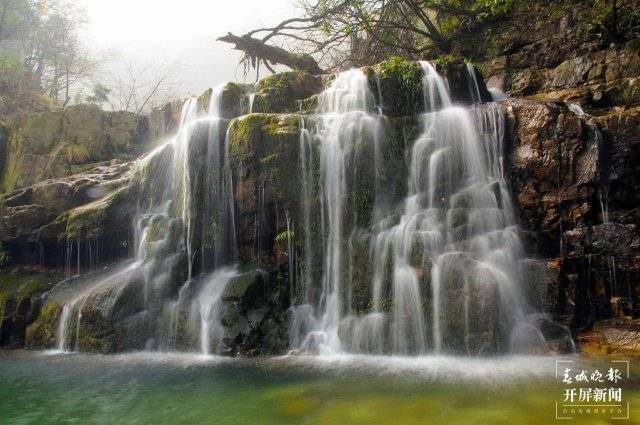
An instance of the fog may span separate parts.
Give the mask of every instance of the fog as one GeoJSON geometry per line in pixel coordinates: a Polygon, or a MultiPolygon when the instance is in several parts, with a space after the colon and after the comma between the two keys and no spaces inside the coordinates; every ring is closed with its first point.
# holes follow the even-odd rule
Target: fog
{"type": "MultiPolygon", "coordinates": [[[[103,72],[110,75],[122,73],[126,64],[133,63],[138,67],[145,67],[159,71],[173,64],[176,68],[174,80],[178,83],[177,93],[181,95],[199,93],[209,87],[229,80],[244,81],[243,69],[237,65],[241,54],[232,49],[230,45],[216,41],[216,38],[229,32],[242,34],[253,28],[274,25],[282,20],[295,15],[296,11],[292,0],[236,0],[230,1],[206,0],[83,0],[88,16],[87,31],[92,47],[110,59],[104,61],[103,72]]],[[[246,80],[251,81],[255,79],[255,73],[250,73],[246,80]]]]}

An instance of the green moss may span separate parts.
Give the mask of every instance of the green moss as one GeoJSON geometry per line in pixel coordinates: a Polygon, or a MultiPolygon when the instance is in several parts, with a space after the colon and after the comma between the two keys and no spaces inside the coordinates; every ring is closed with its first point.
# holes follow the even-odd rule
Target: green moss
{"type": "Polygon", "coordinates": [[[251,159],[253,152],[252,146],[254,138],[259,136],[263,126],[271,120],[271,116],[263,114],[257,114],[253,113],[239,118],[232,121],[229,128],[229,149],[230,155],[239,161],[247,161],[251,159]]]}
{"type": "Polygon", "coordinates": [[[302,114],[313,114],[317,110],[318,104],[318,95],[314,95],[310,97],[297,102],[298,106],[298,111],[302,114]]]}
{"type": "Polygon", "coordinates": [[[282,241],[286,241],[290,239],[294,239],[294,232],[291,230],[285,230],[276,235],[277,236],[273,240],[277,242],[282,241]]]}
{"type": "MultiPolygon", "coordinates": [[[[384,95],[382,104],[385,114],[392,116],[403,116],[412,115],[418,113],[422,110],[422,71],[420,66],[417,62],[409,61],[399,57],[393,57],[387,61],[377,64],[374,68],[378,76],[381,91],[384,95]]],[[[372,92],[377,93],[377,88],[372,92]]]]}
{"type": "Polygon", "coordinates": [[[66,228],[67,237],[71,239],[88,239],[97,237],[96,233],[101,227],[101,223],[104,217],[104,208],[87,208],[83,206],[70,211],[67,217],[68,217],[66,228]]]}
{"type": "Polygon", "coordinates": [[[457,57],[455,55],[451,54],[441,54],[443,55],[439,55],[433,60],[436,64],[445,66],[455,62],[457,61],[457,57]]]}
{"type": "Polygon", "coordinates": [[[267,77],[258,83],[252,111],[267,113],[276,113],[297,112],[302,108],[307,110],[315,107],[313,99],[306,101],[320,91],[321,87],[319,79],[304,72],[294,71],[275,74],[267,77]]]}
{"type": "Polygon", "coordinates": [[[247,109],[248,100],[245,94],[245,89],[237,83],[229,82],[225,86],[221,94],[220,103],[220,112],[222,117],[229,119],[242,115],[247,109]]]}
{"type": "Polygon", "coordinates": [[[63,307],[56,300],[49,300],[40,311],[39,315],[36,321],[27,327],[26,334],[26,348],[52,348],[55,344],[59,319],[63,307]]]}
{"type": "Polygon", "coordinates": [[[282,145],[291,141],[292,136],[297,139],[298,135],[299,115],[285,115],[254,113],[236,119],[231,123],[229,131],[229,151],[233,158],[238,161],[264,160],[263,165],[275,163],[279,153],[285,153],[289,147],[282,145]]]}
{"type": "Polygon", "coordinates": [[[89,305],[82,306],[80,326],[79,327],[77,346],[79,351],[85,352],[106,353],[112,352],[115,344],[114,337],[114,330],[110,321],[104,317],[102,313],[99,309],[89,305]]]}
{"type": "Polygon", "coordinates": [[[15,301],[16,306],[29,299],[34,295],[47,289],[50,279],[46,276],[18,270],[8,271],[0,272],[0,321],[4,319],[6,314],[12,314],[6,310],[7,301],[11,300],[15,301]]]}

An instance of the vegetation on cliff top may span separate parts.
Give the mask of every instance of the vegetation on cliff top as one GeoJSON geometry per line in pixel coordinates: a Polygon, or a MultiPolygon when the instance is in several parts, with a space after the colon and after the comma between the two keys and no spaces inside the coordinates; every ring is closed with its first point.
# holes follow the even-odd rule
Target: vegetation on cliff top
{"type": "Polygon", "coordinates": [[[508,47],[508,42],[503,44],[501,34],[522,32],[522,26],[547,19],[554,14],[560,15],[575,11],[576,24],[585,38],[597,38],[603,43],[631,40],[637,37],[640,14],[636,0],[590,0],[577,4],[573,1],[475,0],[302,0],[302,16],[288,19],[273,27],[253,29],[240,38],[230,34],[221,40],[236,43],[236,48],[245,52],[244,62],[255,67],[277,63],[293,66],[273,56],[270,50],[275,42],[289,46],[293,52],[315,55],[324,67],[331,69],[354,66],[371,65],[393,55],[417,59],[455,53],[477,57],[481,54],[487,55],[508,47]],[[238,45],[237,39],[246,41],[238,45]]]}

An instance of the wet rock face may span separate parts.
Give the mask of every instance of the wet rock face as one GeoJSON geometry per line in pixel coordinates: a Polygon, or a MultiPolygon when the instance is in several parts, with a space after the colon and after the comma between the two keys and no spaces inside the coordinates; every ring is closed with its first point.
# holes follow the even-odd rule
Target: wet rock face
{"type": "Polygon", "coordinates": [[[640,123],[636,109],[593,118],[581,118],[567,111],[563,105],[525,100],[509,100],[504,103],[508,113],[507,149],[509,153],[512,190],[531,257],[546,258],[540,262],[547,288],[537,292],[544,294],[544,310],[576,332],[584,331],[598,322],[612,317],[637,315],[640,298],[638,282],[640,238],[637,189],[638,181],[637,130],[640,123]]]}
{"type": "Polygon", "coordinates": [[[600,146],[594,129],[581,119],[560,105],[526,100],[510,100],[504,102],[508,117],[508,134],[507,149],[511,152],[509,156],[511,175],[510,181],[521,216],[521,224],[525,231],[532,232],[530,242],[536,248],[536,252],[550,256],[559,255],[559,233],[580,225],[587,225],[597,220],[598,212],[595,207],[599,177],[599,164],[600,146]]]}
{"type": "MultiPolygon", "coordinates": [[[[419,63],[398,58],[393,58],[365,70],[369,78],[370,89],[376,98],[376,104],[380,106],[382,113],[389,117],[399,117],[415,115],[424,112],[425,106],[422,85],[423,72],[419,63]]],[[[435,69],[447,80],[452,102],[460,104],[472,104],[474,85],[466,63],[460,60],[452,60],[447,62],[435,63],[435,69]]],[[[481,101],[491,101],[491,96],[487,90],[484,80],[479,70],[473,67],[481,101]]]]}
{"type": "Polygon", "coordinates": [[[608,200],[612,210],[610,219],[625,223],[638,223],[640,219],[638,209],[640,205],[640,193],[637,189],[640,185],[640,108],[636,107],[620,112],[615,112],[611,114],[594,118],[594,120],[602,129],[603,136],[608,146],[605,156],[607,161],[607,172],[606,179],[608,200]]]}
{"type": "Polygon", "coordinates": [[[32,267],[10,267],[0,271],[0,320],[0,346],[5,347],[19,348],[24,347],[26,329],[38,316],[44,302],[43,295],[46,291],[50,290],[60,278],[59,274],[50,271],[46,272],[32,267]]]}
{"type": "Polygon", "coordinates": [[[275,240],[279,233],[286,229],[287,214],[292,222],[297,222],[300,196],[299,155],[299,115],[252,114],[238,119],[231,124],[229,131],[229,151],[233,176],[238,221],[237,226],[238,249],[241,261],[248,262],[264,260],[268,258],[278,258],[275,240]]]}

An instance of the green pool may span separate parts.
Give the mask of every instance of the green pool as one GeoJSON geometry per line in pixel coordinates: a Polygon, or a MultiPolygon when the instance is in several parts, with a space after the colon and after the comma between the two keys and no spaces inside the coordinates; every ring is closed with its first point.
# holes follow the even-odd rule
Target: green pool
{"type": "Polygon", "coordinates": [[[392,358],[363,356],[307,357],[284,357],[253,360],[220,358],[204,358],[196,355],[143,353],[107,356],[18,351],[0,351],[0,424],[387,424],[545,424],[550,423],[609,424],[637,423],[640,418],[640,383],[634,379],[636,365],[631,363],[631,378],[623,381],[624,401],[630,404],[630,420],[611,419],[609,414],[583,414],[573,420],[557,421],[555,406],[567,385],[555,378],[556,360],[570,361],[577,367],[607,369],[609,360],[592,361],[578,357],[509,357],[497,359],[467,359],[450,357],[392,358]]]}

